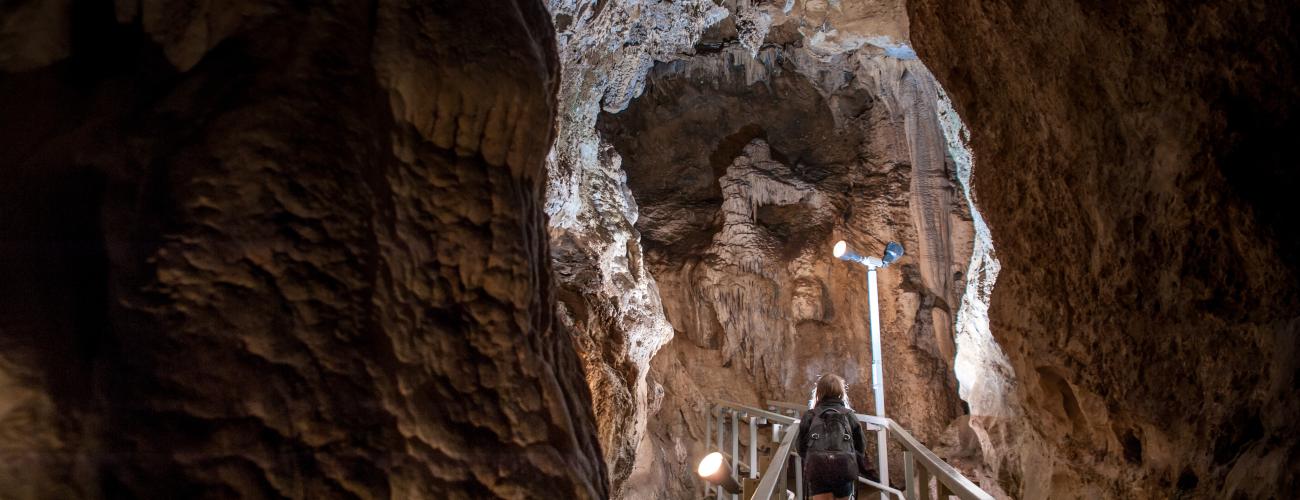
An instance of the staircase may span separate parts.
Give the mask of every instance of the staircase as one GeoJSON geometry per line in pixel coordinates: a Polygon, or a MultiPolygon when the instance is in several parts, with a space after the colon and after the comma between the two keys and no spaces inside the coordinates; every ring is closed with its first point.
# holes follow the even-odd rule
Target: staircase
{"type": "MultiPolygon", "coordinates": [[[[762,500],[801,500],[805,498],[801,459],[795,450],[800,418],[808,406],[785,402],[767,401],[766,410],[727,401],[721,401],[711,407],[707,416],[706,435],[706,450],[720,452],[727,456],[733,477],[745,483],[744,493],[740,495],[726,493],[722,488],[705,482],[706,498],[720,500],[762,500]],[[760,429],[770,433],[771,439],[759,439],[760,429]],[[741,456],[742,443],[746,454],[741,456]]],[[[892,419],[856,413],[857,419],[879,440],[891,440],[903,448],[902,460],[904,483],[901,490],[889,486],[888,455],[877,456],[876,465],[880,471],[880,483],[860,476],[857,498],[863,500],[876,493],[882,500],[950,500],[952,496],[964,500],[993,500],[992,496],[970,481],[924,446],[892,419]]]]}

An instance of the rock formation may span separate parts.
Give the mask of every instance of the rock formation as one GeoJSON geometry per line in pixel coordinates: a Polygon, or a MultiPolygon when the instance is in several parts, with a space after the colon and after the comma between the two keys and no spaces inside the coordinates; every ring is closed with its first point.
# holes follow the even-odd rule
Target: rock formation
{"type": "Polygon", "coordinates": [[[549,7],[554,18],[563,70],[559,92],[558,134],[547,160],[549,175],[546,210],[549,217],[550,238],[559,293],[557,316],[573,332],[594,401],[599,434],[614,491],[618,492],[631,467],[646,426],[647,385],[646,376],[651,358],[674,334],[664,315],[655,281],[644,264],[639,232],[634,228],[638,215],[636,202],[628,191],[620,157],[594,130],[600,110],[618,111],[643,90],[644,79],[654,60],[663,60],[690,48],[700,33],[727,13],[710,0],[667,2],[594,2],[551,0],[549,7]]]}
{"type": "Polygon", "coordinates": [[[1299,490],[1300,462],[1300,227],[1289,200],[1300,186],[1287,146],[1297,127],[1297,4],[1273,0],[1206,3],[928,0],[521,0],[478,2],[391,0],[339,3],[26,0],[0,6],[0,235],[0,498],[162,497],[681,498],[700,493],[691,469],[702,453],[704,414],[711,401],[804,400],[817,374],[844,374],[857,408],[871,407],[865,273],[828,255],[840,238],[864,254],[901,241],[908,255],[880,273],[887,412],[994,495],[1015,498],[1274,498],[1299,490]]]}
{"type": "Polygon", "coordinates": [[[1017,498],[1279,498],[1297,490],[1298,338],[1300,331],[1299,228],[1290,202],[1300,183],[1287,151],[1297,128],[1297,5],[1292,2],[1221,2],[1199,5],[1164,2],[1089,4],[1055,1],[1033,3],[913,0],[908,5],[917,51],[949,92],[969,127],[976,161],[974,183],[1002,265],[989,312],[992,335],[1005,353],[1005,365],[992,350],[974,356],[957,374],[980,385],[964,392],[987,461],[1008,493],[1017,498]]]}
{"type": "Polygon", "coordinates": [[[539,2],[345,2],[330,6],[242,1],[204,8],[185,2],[72,2],[53,0],[6,4],[0,36],[0,87],[6,179],[0,186],[0,343],[0,496],[21,498],[214,497],[375,498],[606,497],[607,485],[587,389],[569,332],[554,325],[554,298],[543,208],[545,156],[553,134],[559,64],[548,13],[539,2]]]}
{"type": "MultiPolygon", "coordinates": [[[[653,56],[606,64],[636,70],[611,79],[639,91],[646,70],[645,95],[628,104],[629,92],[607,93],[601,128],[614,147],[589,148],[627,172],[627,190],[612,190],[645,242],[641,252],[677,335],[650,364],[651,436],[637,452],[636,493],[682,491],[703,402],[721,395],[743,400],[793,396],[787,388],[807,382],[792,366],[813,367],[826,357],[791,355],[790,347],[811,324],[838,331],[855,305],[834,293],[860,297],[849,271],[832,270],[815,249],[846,233],[856,246],[880,245],[848,232],[897,235],[910,249],[901,286],[902,307],[886,296],[886,332],[926,330],[925,339],[890,339],[953,370],[979,446],[947,450],[954,455],[976,453],[967,464],[996,492],[1018,497],[1193,495],[1218,493],[1266,496],[1265,489],[1294,484],[1294,471],[1277,458],[1294,455],[1295,428],[1279,416],[1294,412],[1295,240],[1280,193],[1297,185],[1277,154],[1280,131],[1293,128],[1295,43],[1286,31],[1294,6],[1177,9],[1163,5],[1095,9],[1048,3],[1021,17],[1010,7],[909,3],[926,62],[938,65],[972,131],[968,132],[919,62],[914,64],[900,3],[794,1],[782,4],[721,2],[728,14],[704,31],[692,49],[658,50],[655,37],[630,40],[620,49],[653,56]],[[864,159],[868,179],[844,179],[853,155],[834,152],[848,141],[864,159]],[[876,186],[891,179],[894,189],[849,197],[824,185],[876,186]],[[890,162],[908,165],[906,183],[884,174],[890,162]],[[908,208],[906,214],[871,206],[883,197],[908,208]],[[986,224],[974,200],[997,206],[986,224]],[[1209,354],[1231,350],[1236,340],[1244,345],[1230,356],[1208,362],[1209,354]],[[1221,401],[1201,419],[1195,401],[1221,401]],[[1184,65],[1184,46],[1204,56],[1184,65]]],[[[941,409],[921,419],[905,407],[894,414],[933,437],[944,427],[965,436],[967,419],[941,409]]],[[[906,377],[907,383],[886,392],[906,394],[951,384],[940,377],[906,377]]],[[[645,16],[632,33],[680,33],[645,16]]],[[[906,354],[886,352],[887,365],[907,368],[906,354]]],[[[592,30],[587,47],[609,39],[592,30]]]]}
{"type": "Polygon", "coordinates": [[[621,111],[602,114],[597,126],[618,153],[637,207],[645,259],[676,335],[650,364],[652,406],[649,435],[637,450],[637,465],[625,488],[628,497],[679,498],[698,487],[689,470],[701,454],[705,408],[716,399],[759,402],[765,399],[804,400],[816,376],[829,370],[850,378],[852,399],[863,407],[870,407],[870,357],[864,272],[829,256],[832,244],[841,237],[863,251],[878,252],[890,239],[902,242],[913,253],[881,276],[889,412],[934,443],[953,425],[964,426],[952,368],[954,333],[951,327],[965,288],[973,235],[972,218],[941,126],[935,81],[904,45],[876,32],[832,34],[836,24],[810,26],[804,14],[785,15],[779,9],[747,14],[744,7],[703,34],[692,55],[679,55],[650,69],[644,94],[621,111]],[[747,46],[746,19],[770,19],[760,46],[747,46]]]}

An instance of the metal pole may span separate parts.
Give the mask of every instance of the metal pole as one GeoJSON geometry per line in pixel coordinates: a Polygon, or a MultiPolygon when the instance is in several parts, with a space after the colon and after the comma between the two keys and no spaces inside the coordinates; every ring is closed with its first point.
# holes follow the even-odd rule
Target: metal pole
{"type": "MultiPolygon", "coordinates": [[[[740,455],[739,454],[739,413],[732,409],[731,416],[731,477],[735,478],[739,476],[737,474],[740,455]]],[[[735,494],[731,495],[732,500],[738,500],[739,496],[735,494]]]]}
{"type": "MultiPolygon", "coordinates": [[[[705,445],[704,453],[707,455],[712,452],[713,444],[713,408],[710,406],[706,408],[706,422],[705,445]]],[[[701,477],[703,484],[704,491],[708,491],[710,485],[707,479],[701,477]]]]}
{"type": "Polygon", "coordinates": [[[917,488],[915,480],[915,463],[911,452],[905,450],[903,453],[904,477],[904,482],[903,487],[906,500],[916,500],[916,496],[917,488]]]}
{"type": "Polygon", "coordinates": [[[795,484],[796,500],[803,500],[804,498],[803,479],[802,456],[795,456],[795,484]]]}
{"type": "MultiPolygon", "coordinates": [[[[725,427],[724,422],[725,414],[722,408],[718,406],[717,411],[717,451],[725,451],[724,430],[725,427]]],[[[715,500],[722,500],[723,496],[723,492],[722,487],[719,485],[715,487],[715,500]]]]}
{"type": "MultiPolygon", "coordinates": [[[[873,266],[868,266],[868,290],[872,360],[872,385],[876,416],[885,417],[885,403],[883,381],[883,367],[881,350],[880,327],[877,282],[877,268],[873,266]]],[[[878,433],[877,443],[878,467],[880,475],[879,482],[885,486],[889,485],[888,465],[886,432],[878,433]]],[[[886,499],[886,493],[880,492],[882,500],[886,499]]]]}
{"type": "Polygon", "coordinates": [[[757,424],[756,419],[753,415],[749,415],[749,445],[748,447],[749,455],[750,478],[758,478],[758,443],[757,424]]]}
{"type": "Polygon", "coordinates": [[[924,466],[917,468],[917,496],[918,500],[931,500],[930,487],[930,482],[931,476],[928,469],[924,466]]]}
{"type": "Polygon", "coordinates": [[[781,474],[780,489],[782,497],[780,498],[786,498],[790,489],[790,473],[792,460],[787,455],[787,459],[783,464],[781,474]]]}

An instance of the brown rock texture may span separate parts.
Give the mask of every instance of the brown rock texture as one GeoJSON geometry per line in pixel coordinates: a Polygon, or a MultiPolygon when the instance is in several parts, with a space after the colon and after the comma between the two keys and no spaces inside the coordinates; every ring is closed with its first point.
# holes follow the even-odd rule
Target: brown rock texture
{"type": "Polygon", "coordinates": [[[1289,147],[1297,129],[1299,36],[1294,32],[1299,7],[1293,2],[1036,2],[917,0],[908,2],[912,38],[922,59],[936,74],[970,128],[978,205],[989,221],[1002,268],[989,311],[992,336],[1003,348],[987,350],[957,375],[980,386],[963,390],[987,462],[1008,494],[1018,498],[1289,498],[1300,489],[1297,376],[1300,321],[1299,236],[1292,199],[1300,184],[1289,147]]]}
{"type": "Polygon", "coordinates": [[[609,493],[587,387],[570,332],[556,326],[544,211],[545,155],[553,135],[559,63],[548,13],[539,2],[343,2],[326,6],[287,2],[92,2],[36,1],[4,6],[0,30],[0,163],[6,167],[0,201],[0,496],[22,498],[343,498],[605,497],[609,493]]]}
{"type": "Polygon", "coordinates": [[[558,287],[557,317],[573,333],[592,395],[599,436],[610,473],[611,488],[617,496],[631,468],[647,422],[647,375],[651,358],[674,334],[665,317],[656,284],[644,262],[640,233],[633,227],[639,214],[621,166],[621,157],[595,132],[596,119],[601,110],[619,111],[641,92],[654,60],[669,60],[690,49],[702,31],[728,12],[709,0],[662,2],[613,1],[601,2],[554,0],[548,5],[554,18],[562,66],[556,139],[546,160],[549,173],[546,201],[551,246],[558,287]]]}
{"type": "MultiPolygon", "coordinates": [[[[912,253],[880,275],[888,411],[928,442],[937,443],[950,426],[965,426],[953,371],[954,321],[964,293],[973,243],[972,219],[940,119],[939,91],[926,68],[885,32],[897,33],[903,21],[895,16],[893,30],[854,32],[769,9],[757,13],[724,3],[734,13],[705,32],[690,54],[656,64],[649,72],[644,93],[623,109],[601,114],[597,127],[616,152],[636,204],[646,266],[653,275],[675,337],[650,361],[648,433],[637,449],[636,464],[622,490],[628,498],[680,498],[699,493],[690,469],[703,454],[704,412],[718,398],[759,403],[765,399],[804,400],[819,373],[836,371],[850,380],[851,398],[861,408],[870,408],[870,356],[864,269],[831,258],[830,247],[841,237],[861,251],[879,253],[887,240],[901,241],[912,253]],[[751,19],[768,19],[760,44],[747,45],[751,19]]],[[[873,27],[889,24],[875,16],[873,27]]]]}
{"type": "Polygon", "coordinates": [[[684,498],[700,493],[691,469],[702,454],[704,412],[712,401],[803,400],[820,372],[842,374],[858,409],[871,407],[865,272],[828,255],[839,238],[865,254],[899,240],[908,255],[880,274],[888,413],[997,496],[1020,498],[1290,498],[1300,475],[1300,223],[1290,202],[1300,183],[1288,145],[1299,130],[1295,2],[1104,3],[947,0],[514,0],[494,2],[388,0],[334,3],[27,0],[0,5],[0,495],[4,498],[684,498]]]}

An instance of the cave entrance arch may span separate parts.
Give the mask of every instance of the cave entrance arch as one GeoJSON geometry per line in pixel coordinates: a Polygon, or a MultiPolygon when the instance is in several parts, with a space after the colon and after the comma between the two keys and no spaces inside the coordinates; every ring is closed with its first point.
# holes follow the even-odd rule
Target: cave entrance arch
{"type": "MultiPolygon", "coordinates": [[[[798,399],[819,373],[836,370],[850,379],[852,401],[870,407],[866,288],[861,276],[833,263],[828,250],[841,238],[860,248],[875,248],[896,239],[915,251],[882,286],[887,366],[899,378],[886,381],[892,414],[916,424],[923,438],[936,439],[954,426],[969,430],[961,384],[975,384],[990,367],[985,357],[996,351],[983,313],[998,269],[988,234],[970,198],[970,159],[960,122],[934,79],[899,36],[864,36],[848,45],[793,15],[756,28],[757,13],[725,2],[723,15],[682,13],[692,46],[634,45],[604,59],[573,57],[571,87],[561,86],[562,108],[574,110],[561,124],[551,163],[552,248],[572,278],[561,277],[562,308],[591,345],[614,344],[585,358],[595,394],[610,393],[602,422],[616,490],[636,467],[639,482],[666,483],[663,463],[687,461],[692,444],[679,439],[700,423],[682,416],[698,409],[697,395],[728,393],[741,400],[798,399]],[[628,356],[639,337],[653,349],[628,356]],[[580,84],[612,81],[598,93],[580,84]],[[642,56],[636,68],[617,61],[642,56]]],[[[561,39],[590,41],[611,32],[603,17],[575,14],[561,29],[561,39]]]]}

